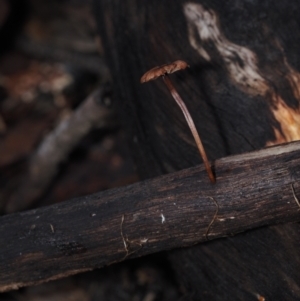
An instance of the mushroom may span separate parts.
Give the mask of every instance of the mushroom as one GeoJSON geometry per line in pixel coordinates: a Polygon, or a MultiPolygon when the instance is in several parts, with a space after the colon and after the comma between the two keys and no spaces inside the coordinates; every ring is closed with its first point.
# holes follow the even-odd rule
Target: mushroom
{"type": "Polygon", "coordinates": [[[201,156],[203,160],[204,164],[210,180],[213,183],[215,183],[215,177],[213,173],[210,165],[205,151],[199,135],[196,128],[192,118],[184,102],[176,90],[171,81],[168,75],[177,71],[182,70],[188,67],[187,63],[181,60],[178,60],[173,63],[155,67],[144,74],[141,78],[140,82],[143,83],[153,80],[159,77],[162,77],[164,81],[172,96],[182,111],[190,129],[192,133],[201,156]]]}

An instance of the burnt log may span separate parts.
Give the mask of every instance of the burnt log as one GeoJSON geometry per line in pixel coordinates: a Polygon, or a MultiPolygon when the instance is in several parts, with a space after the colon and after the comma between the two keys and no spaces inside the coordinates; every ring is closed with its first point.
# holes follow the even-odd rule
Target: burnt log
{"type": "MultiPolygon", "coordinates": [[[[299,41],[300,37],[300,26],[298,20],[300,6],[297,1],[240,1],[175,0],[171,2],[157,0],[141,2],[132,1],[94,0],[94,8],[100,34],[116,90],[116,97],[120,110],[120,118],[127,130],[139,172],[144,179],[197,165],[201,162],[191,135],[180,110],[175,105],[163,84],[158,82],[140,86],[139,79],[143,73],[153,67],[181,59],[189,63],[190,69],[172,77],[192,116],[199,131],[209,158],[213,160],[232,154],[237,154],[267,146],[300,139],[299,85],[300,79],[299,41]]],[[[251,300],[259,297],[280,300],[294,300],[300,297],[299,279],[300,255],[293,247],[299,236],[299,225],[267,228],[228,239],[173,252],[170,257],[179,280],[190,294],[188,300],[230,300],[234,299],[251,300]]]]}
{"type": "MultiPolygon", "coordinates": [[[[209,241],[259,227],[279,223],[300,221],[300,206],[298,197],[300,190],[300,172],[293,167],[300,164],[300,141],[289,144],[217,160],[214,165],[217,179],[217,184],[210,184],[203,165],[179,171],[125,187],[109,190],[93,195],[51,206],[4,216],[0,218],[0,292],[64,277],[128,259],[162,251],[189,246],[204,242],[205,261],[220,260],[235,275],[241,268],[246,269],[249,262],[244,258],[243,265],[237,267],[229,260],[224,260],[222,249],[213,248],[214,256],[210,259],[211,249],[209,241]]],[[[260,247],[264,250],[266,237],[263,231],[254,231],[237,238],[246,249],[252,241],[248,239],[253,233],[261,239],[260,247]]],[[[287,248],[285,254],[292,258],[299,252],[299,239],[290,245],[290,239],[288,235],[279,243],[287,248]]],[[[254,283],[248,278],[248,293],[263,292],[262,285],[256,288],[254,283]]],[[[225,244],[234,253],[235,242],[228,238],[219,245],[225,244]]],[[[293,294],[285,287],[280,287],[288,295],[294,295],[300,292],[295,287],[293,294]]],[[[280,230],[291,229],[300,230],[297,224],[285,226],[280,230]]],[[[188,263],[189,256],[178,267],[178,270],[188,263]]],[[[265,263],[271,270],[273,262],[271,258],[265,263]]],[[[193,267],[196,271],[199,267],[196,257],[193,267]]],[[[275,231],[271,237],[275,241],[279,234],[275,231]]],[[[189,271],[183,268],[181,272],[184,276],[189,271]]],[[[273,252],[279,255],[281,251],[279,247],[273,252]]],[[[193,251],[187,250],[191,257],[195,256],[193,251]]],[[[277,266],[278,273],[274,276],[280,275],[281,267],[277,266]]],[[[290,269],[282,267],[286,273],[290,269]]],[[[291,279],[297,275],[288,275],[291,279]]],[[[191,285],[196,285],[197,278],[191,285]]]]}

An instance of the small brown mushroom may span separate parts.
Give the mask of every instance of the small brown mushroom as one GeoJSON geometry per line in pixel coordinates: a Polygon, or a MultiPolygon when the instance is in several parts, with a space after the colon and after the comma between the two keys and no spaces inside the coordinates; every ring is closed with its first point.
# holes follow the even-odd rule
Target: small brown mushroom
{"type": "Polygon", "coordinates": [[[162,77],[173,98],[174,98],[176,102],[179,106],[182,111],[192,133],[199,151],[204,163],[207,172],[210,180],[213,183],[215,183],[215,177],[213,173],[210,165],[205,151],[203,145],[196,128],[192,118],[184,102],[176,90],[171,81],[168,75],[177,71],[185,69],[188,65],[187,63],[181,60],[178,60],[170,64],[166,64],[161,66],[155,67],[144,74],[141,78],[141,84],[157,78],[162,77]]]}
{"type": "Polygon", "coordinates": [[[151,80],[154,80],[159,77],[164,75],[173,73],[177,71],[182,70],[188,67],[189,67],[187,63],[181,60],[178,60],[170,64],[166,64],[159,66],[153,68],[144,74],[141,79],[140,82],[143,83],[147,82],[151,80]]]}

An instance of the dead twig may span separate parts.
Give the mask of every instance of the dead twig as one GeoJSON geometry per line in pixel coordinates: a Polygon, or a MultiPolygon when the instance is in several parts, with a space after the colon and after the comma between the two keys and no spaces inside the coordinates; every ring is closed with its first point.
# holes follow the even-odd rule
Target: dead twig
{"type": "Polygon", "coordinates": [[[32,205],[41,195],[49,185],[58,172],[60,163],[64,161],[80,140],[90,132],[94,128],[102,128],[114,126],[113,111],[111,107],[111,101],[106,87],[103,86],[90,95],[82,104],[67,120],[63,120],[50,134],[46,136],[30,160],[28,173],[24,178],[15,194],[12,195],[6,206],[6,212],[9,213],[24,209],[32,205]]]}

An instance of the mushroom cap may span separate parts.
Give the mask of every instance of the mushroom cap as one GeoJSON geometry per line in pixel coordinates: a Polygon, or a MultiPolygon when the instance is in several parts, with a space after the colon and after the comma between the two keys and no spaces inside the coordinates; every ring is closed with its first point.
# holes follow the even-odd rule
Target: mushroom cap
{"type": "Polygon", "coordinates": [[[166,64],[159,66],[153,68],[148,71],[141,77],[140,82],[143,83],[147,82],[151,80],[155,80],[157,78],[166,74],[170,74],[180,70],[182,70],[190,66],[184,61],[180,60],[177,60],[169,64],[166,64]]]}

